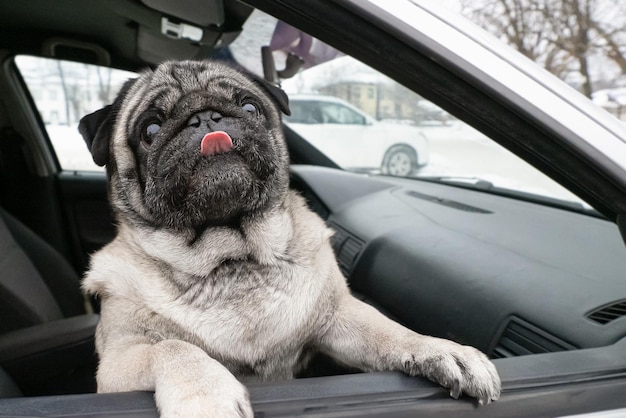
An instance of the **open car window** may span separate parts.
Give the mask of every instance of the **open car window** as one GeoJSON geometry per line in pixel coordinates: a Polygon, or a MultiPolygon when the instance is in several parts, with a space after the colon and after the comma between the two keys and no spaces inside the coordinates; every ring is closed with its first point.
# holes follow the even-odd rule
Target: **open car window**
{"type": "Polygon", "coordinates": [[[70,171],[103,171],[103,168],[95,164],[78,130],[78,124],[81,117],[97,110],[111,103],[124,83],[128,79],[136,77],[136,73],[106,67],[47,58],[27,56],[18,56],[15,61],[33,99],[62,169],[70,171]]]}

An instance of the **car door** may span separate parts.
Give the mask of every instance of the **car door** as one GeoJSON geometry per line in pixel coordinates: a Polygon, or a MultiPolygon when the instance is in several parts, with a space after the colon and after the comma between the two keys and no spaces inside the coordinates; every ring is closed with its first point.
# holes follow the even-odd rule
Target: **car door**
{"type": "Polygon", "coordinates": [[[78,130],[78,124],[81,117],[110,103],[123,83],[135,74],[129,72],[106,67],[48,58],[18,56],[15,62],[35,105],[59,166],[56,178],[63,219],[66,223],[65,229],[70,241],[71,258],[79,272],[87,267],[89,255],[110,241],[114,234],[113,219],[107,196],[106,176],[104,169],[95,164],[78,130]]]}

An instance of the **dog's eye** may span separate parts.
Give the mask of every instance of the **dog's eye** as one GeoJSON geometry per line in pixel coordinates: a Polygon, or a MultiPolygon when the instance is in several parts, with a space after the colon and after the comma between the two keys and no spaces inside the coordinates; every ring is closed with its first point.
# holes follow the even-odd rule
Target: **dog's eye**
{"type": "Polygon", "coordinates": [[[159,124],[155,123],[149,123],[145,128],[142,136],[142,140],[148,145],[152,143],[154,138],[159,131],[161,127],[159,124]]]}
{"type": "Polygon", "coordinates": [[[257,113],[257,108],[254,104],[250,103],[245,103],[243,104],[242,105],[242,109],[246,112],[253,114],[257,113]]]}

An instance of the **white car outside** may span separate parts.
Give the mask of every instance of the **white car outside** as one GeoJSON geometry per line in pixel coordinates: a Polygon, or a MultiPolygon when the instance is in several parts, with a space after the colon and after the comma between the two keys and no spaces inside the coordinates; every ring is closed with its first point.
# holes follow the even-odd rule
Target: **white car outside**
{"type": "Polygon", "coordinates": [[[429,143],[423,132],[418,128],[401,124],[379,122],[359,109],[340,99],[331,96],[313,95],[290,95],[291,116],[285,118],[285,123],[341,167],[349,170],[373,172],[399,176],[409,176],[428,163],[429,157],[429,143]]]}

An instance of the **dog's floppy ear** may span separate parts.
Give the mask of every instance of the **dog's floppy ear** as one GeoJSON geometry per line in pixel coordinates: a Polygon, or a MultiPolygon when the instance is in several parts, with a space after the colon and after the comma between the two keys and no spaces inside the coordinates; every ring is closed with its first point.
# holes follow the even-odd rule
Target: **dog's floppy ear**
{"type": "Polygon", "coordinates": [[[109,155],[109,143],[114,123],[114,119],[111,114],[113,105],[109,105],[105,107],[81,118],[78,129],[86,143],[95,163],[100,166],[104,166],[108,163],[109,155]]]}
{"type": "Polygon", "coordinates": [[[281,88],[270,82],[264,79],[260,78],[255,78],[254,81],[266,92],[267,92],[274,101],[279,107],[279,108],[284,114],[289,115],[291,114],[289,107],[289,100],[287,95],[281,88]]]}
{"type": "Polygon", "coordinates": [[[130,80],[125,83],[113,104],[96,111],[81,118],[78,129],[86,143],[95,163],[100,166],[106,165],[109,160],[109,145],[118,111],[123,99],[135,80],[130,80]]]}

